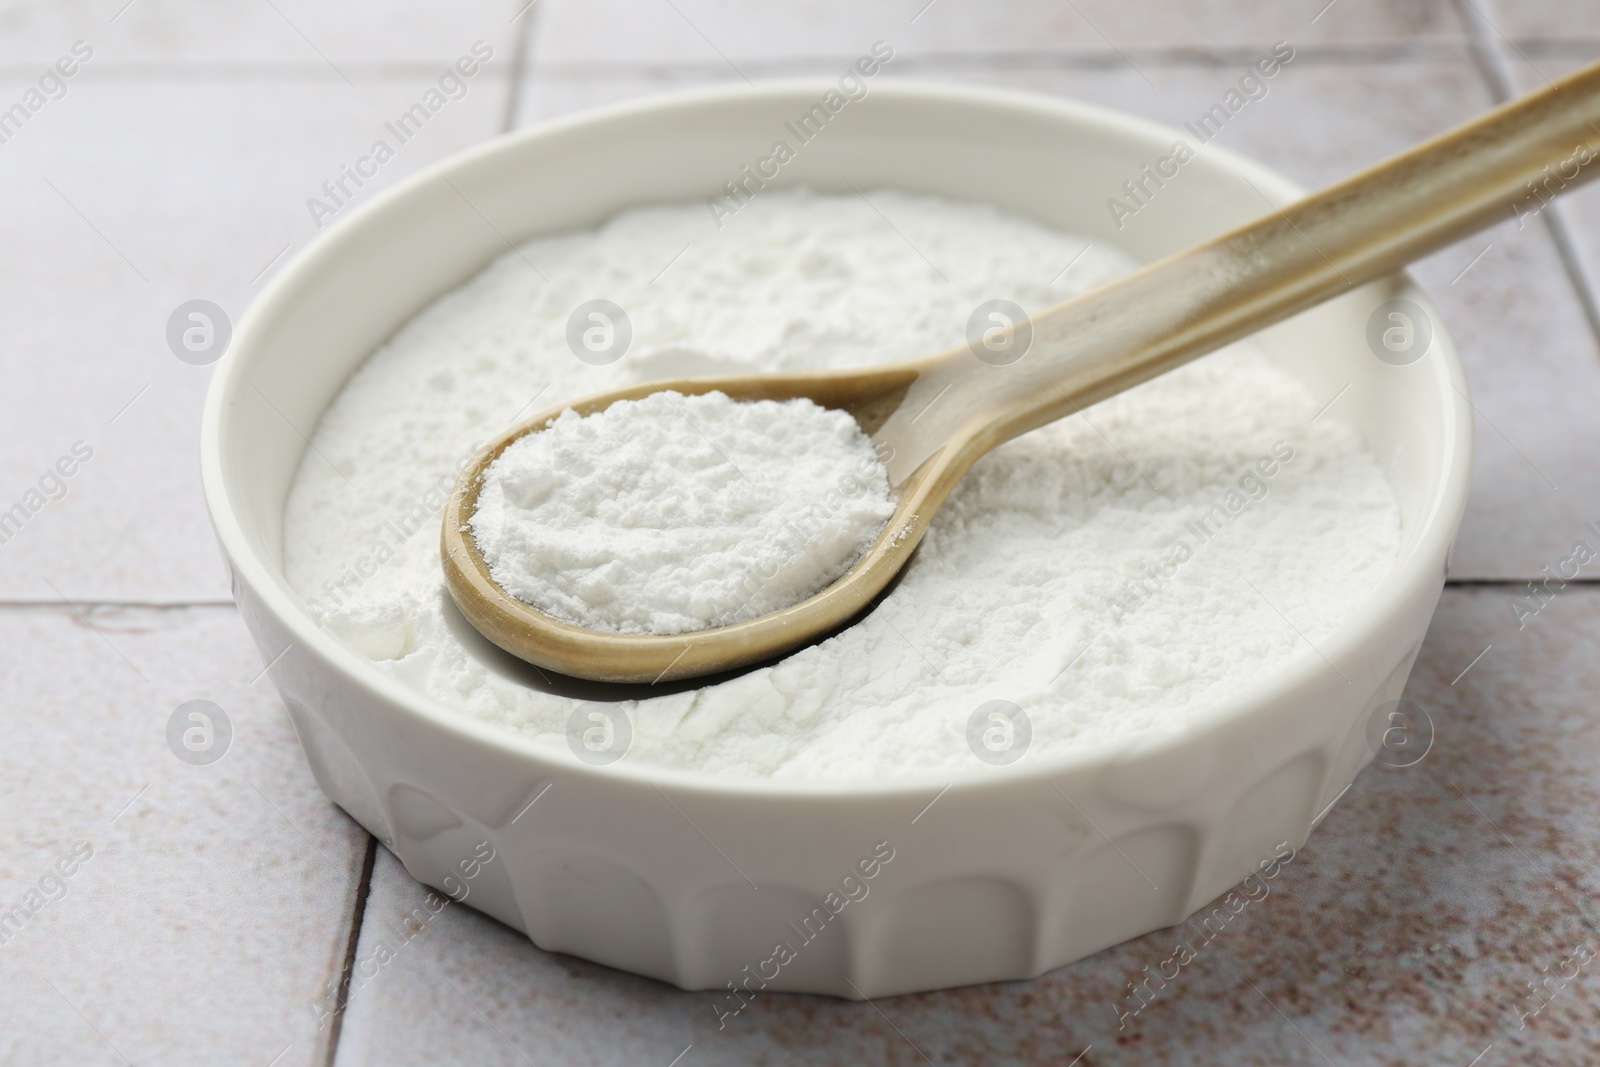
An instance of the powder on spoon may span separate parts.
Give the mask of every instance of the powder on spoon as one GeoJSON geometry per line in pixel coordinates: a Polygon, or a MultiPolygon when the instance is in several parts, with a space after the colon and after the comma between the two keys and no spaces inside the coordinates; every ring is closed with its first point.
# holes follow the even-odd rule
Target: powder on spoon
{"type": "Polygon", "coordinates": [[[827,587],[867,551],[893,511],[886,470],[852,416],[805,400],[738,402],[717,391],[692,397],[666,390],[583,417],[569,408],[542,432],[527,434],[510,444],[485,472],[470,531],[496,582],[508,593],[556,617],[588,628],[626,633],[674,634],[756,618],[799,602],[827,587]]]}

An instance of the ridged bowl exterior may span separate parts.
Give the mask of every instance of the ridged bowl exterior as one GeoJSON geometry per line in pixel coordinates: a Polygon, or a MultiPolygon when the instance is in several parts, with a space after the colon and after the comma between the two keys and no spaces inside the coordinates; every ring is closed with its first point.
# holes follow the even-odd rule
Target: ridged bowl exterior
{"type": "MultiPolygon", "coordinates": [[[[1249,691],[1166,732],[1091,751],[892,782],[793,784],[725,781],[629,762],[597,768],[441,706],[383,674],[314,623],[281,576],[282,503],[304,445],[273,413],[310,427],[357,362],[407,316],[505,250],[497,235],[467,232],[461,193],[513,239],[589,224],[636,202],[705,199],[781,122],[825,93],[827,84],[787,83],[629,104],[502,138],[413,178],[334,226],[288,266],[242,321],[208,396],[202,459],[207,493],[243,618],[263,653],[321,789],[382,841],[417,879],[526,933],[536,944],[710,994],[711,1011],[736,1012],[744,988],[870,997],[1036,975],[1131,937],[1178,923],[1287,849],[1297,847],[1372,755],[1367,728],[1376,708],[1400,696],[1435,606],[1466,494],[1471,424],[1459,362],[1441,328],[1427,357],[1407,369],[1380,364],[1361,342],[1367,309],[1398,294],[1430,307],[1404,277],[1354,293],[1264,335],[1322,396],[1350,379],[1349,413],[1388,470],[1407,520],[1403,555],[1380,590],[1334,635],[1249,691]]],[[[996,91],[901,83],[877,85],[841,135],[809,149],[786,180],[836,190],[846,179],[989,200],[1153,258],[1259,212],[1258,187],[1281,202],[1297,194],[1287,181],[1216,148],[1194,162],[1143,236],[1118,236],[1097,200],[1180,134],[1095,108],[996,91]],[[989,165],[934,164],[984,153],[989,165]]]]}

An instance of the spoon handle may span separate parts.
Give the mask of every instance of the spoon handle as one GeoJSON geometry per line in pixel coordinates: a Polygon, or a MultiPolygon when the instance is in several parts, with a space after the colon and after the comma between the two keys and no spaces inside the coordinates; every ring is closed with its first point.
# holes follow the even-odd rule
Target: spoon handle
{"type": "Polygon", "coordinates": [[[1600,64],[1596,64],[1282,208],[1273,207],[1253,222],[1143,268],[1095,291],[1051,307],[1031,319],[1032,346],[1018,363],[997,367],[982,363],[964,346],[934,357],[877,435],[895,446],[890,475],[896,483],[950,439],[966,438],[972,458],[1016,435],[1048,423],[1384,275],[1497,221],[1533,216],[1553,197],[1600,175],[1600,64]]]}

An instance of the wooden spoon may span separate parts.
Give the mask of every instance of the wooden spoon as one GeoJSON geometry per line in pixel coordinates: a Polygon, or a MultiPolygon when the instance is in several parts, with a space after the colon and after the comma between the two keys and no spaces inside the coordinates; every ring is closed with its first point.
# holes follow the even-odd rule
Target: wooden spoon
{"type": "Polygon", "coordinates": [[[1544,201],[1600,174],[1600,63],[1292,204],[1041,313],[991,338],[999,352],[966,345],[916,360],[857,370],[670,380],[637,385],[561,406],[522,423],[495,439],[462,474],[444,512],[441,561],[449,590],[467,619],[496,645],[537,665],[580,678],[617,682],[654,682],[716,673],[778,656],[847,623],[881,592],[906,562],[953,486],[979,457],[1009,439],[1081,409],[1401,267],[1490,224],[1538,210],[1544,201]],[[885,458],[897,507],[876,543],[842,578],[802,603],[748,621],[670,636],[598,632],[560,621],[507,594],[493,581],[468,529],[485,469],[511,441],[544,428],[568,407],[584,415],[670,388],[686,395],[719,390],[739,400],[804,398],[852,414],[885,458]],[[1006,363],[1007,349],[1027,357],[1006,363]]]}

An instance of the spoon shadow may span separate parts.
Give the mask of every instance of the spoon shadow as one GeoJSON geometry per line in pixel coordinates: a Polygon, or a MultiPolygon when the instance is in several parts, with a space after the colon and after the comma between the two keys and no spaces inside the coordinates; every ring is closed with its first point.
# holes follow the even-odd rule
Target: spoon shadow
{"type": "Polygon", "coordinates": [[[885,599],[893,593],[916,558],[919,546],[883,590],[853,616],[803,645],[767,659],[716,674],[662,681],[658,683],[620,683],[589,680],[538,667],[502,649],[483,636],[461,612],[448,592],[441,591],[444,618],[451,633],[467,648],[468,652],[497,676],[513,684],[544,693],[578,700],[605,703],[619,703],[672,695],[719,684],[765,669],[804,650],[829,640],[871,615],[885,599]]]}

